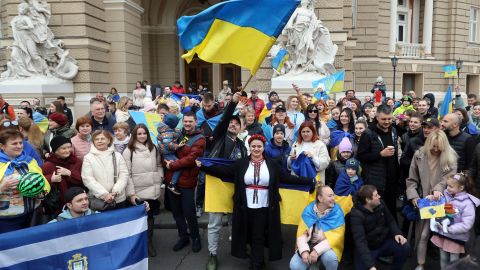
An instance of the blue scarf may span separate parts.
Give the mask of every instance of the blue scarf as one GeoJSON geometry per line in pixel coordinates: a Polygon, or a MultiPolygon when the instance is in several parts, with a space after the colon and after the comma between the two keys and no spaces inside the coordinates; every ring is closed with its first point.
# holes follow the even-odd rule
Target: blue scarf
{"type": "Polygon", "coordinates": [[[28,172],[28,166],[30,162],[34,159],[30,156],[26,155],[25,151],[22,151],[21,155],[12,160],[3,152],[5,151],[0,151],[0,163],[6,163],[10,162],[10,163],[7,168],[4,176],[8,176],[14,173],[14,172],[16,168],[20,168],[24,169],[28,172]]]}
{"type": "Polygon", "coordinates": [[[220,122],[222,118],[223,114],[224,113],[221,113],[215,116],[208,119],[206,119],[202,109],[201,109],[196,113],[197,121],[197,128],[200,128],[205,121],[206,121],[211,130],[213,131],[215,128],[220,122]]]}
{"type": "Polygon", "coordinates": [[[313,163],[309,157],[307,157],[303,152],[294,160],[292,160],[291,165],[292,170],[296,175],[312,179],[315,179],[317,172],[313,163]]]}
{"type": "Polygon", "coordinates": [[[315,212],[314,207],[317,201],[315,201],[309,204],[304,210],[302,214],[302,219],[307,227],[310,229],[315,224],[319,228],[320,228],[325,232],[335,229],[341,226],[345,223],[343,211],[338,204],[335,204],[333,208],[323,217],[318,217],[315,212]]]}

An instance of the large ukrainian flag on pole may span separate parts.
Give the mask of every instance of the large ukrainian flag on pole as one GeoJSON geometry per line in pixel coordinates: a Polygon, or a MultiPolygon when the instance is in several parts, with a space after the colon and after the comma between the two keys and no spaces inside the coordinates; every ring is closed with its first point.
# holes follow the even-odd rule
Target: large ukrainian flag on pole
{"type": "Polygon", "coordinates": [[[219,3],[193,16],[184,16],[178,19],[177,24],[180,43],[187,53],[182,56],[189,64],[196,53],[201,60],[213,63],[232,63],[249,69],[254,75],[265,57],[300,2],[299,0],[232,0],[219,3]]]}

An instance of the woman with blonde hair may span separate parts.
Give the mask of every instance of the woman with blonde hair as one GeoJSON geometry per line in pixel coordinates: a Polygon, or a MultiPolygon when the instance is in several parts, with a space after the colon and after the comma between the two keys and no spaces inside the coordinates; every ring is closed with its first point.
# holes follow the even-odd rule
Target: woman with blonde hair
{"type": "Polygon", "coordinates": [[[23,117],[25,118],[22,118],[18,119],[18,126],[20,131],[23,135],[24,137],[31,145],[39,155],[40,156],[41,156],[44,136],[43,132],[40,129],[30,118],[23,117]]]}
{"type": "Polygon", "coordinates": [[[303,113],[301,113],[301,107],[299,103],[299,100],[297,96],[289,96],[286,103],[287,115],[292,123],[294,124],[297,129],[305,120],[303,113]]]}
{"type": "Polygon", "coordinates": [[[126,96],[124,96],[120,98],[120,99],[117,106],[117,110],[115,112],[116,122],[127,122],[130,117],[130,113],[129,115],[128,110],[132,105],[133,103],[131,99],[126,96]]]}
{"type": "MultiPolygon", "coordinates": [[[[424,146],[415,152],[410,168],[409,176],[406,180],[406,195],[413,205],[418,208],[417,200],[423,198],[429,195],[433,195],[436,200],[440,198],[446,187],[446,181],[448,177],[454,175],[457,170],[457,162],[458,156],[449,143],[447,137],[443,131],[439,130],[434,130],[428,137],[425,142],[424,146]]],[[[414,269],[419,270],[423,270],[424,268],[427,246],[430,235],[429,220],[417,220],[415,226],[415,248],[417,255],[417,260],[418,266],[414,269]]]]}

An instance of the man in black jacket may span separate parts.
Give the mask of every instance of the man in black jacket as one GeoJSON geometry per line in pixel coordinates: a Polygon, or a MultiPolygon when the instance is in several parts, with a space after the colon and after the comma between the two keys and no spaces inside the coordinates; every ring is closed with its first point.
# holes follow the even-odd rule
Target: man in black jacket
{"type": "Polygon", "coordinates": [[[357,198],[355,205],[350,214],[351,229],[355,245],[356,254],[355,261],[355,270],[362,270],[367,269],[372,270],[376,270],[375,262],[378,257],[389,256],[393,256],[393,261],[390,269],[395,270],[400,270],[407,259],[410,248],[405,237],[403,237],[400,230],[388,209],[383,203],[375,187],[371,185],[364,185],[357,193],[357,198]]]}
{"type": "Polygon", "coordinates": [[[455,150],[459,157],[457,163],[457,170],[460,171],[468,170],[473,158],[474,152],[476,145],[475,139],[470,135],[460,130],[460,128],[462,121],[461,117],[455,113],[449,113],[443,117],[441,124],[441,128],[446,134],[451,147],[455,150]]]}

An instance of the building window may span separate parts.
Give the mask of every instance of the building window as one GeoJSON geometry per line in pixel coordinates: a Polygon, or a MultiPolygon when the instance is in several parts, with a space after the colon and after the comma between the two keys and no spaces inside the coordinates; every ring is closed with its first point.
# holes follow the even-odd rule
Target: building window
{"type": "Polygon", "coordinates": [[[479,32],[478,21],[479,9],[474,7],[473,6],[470,10],[469,29],[469,41],[472,42],[479,42],[479,32]]]}
{"type": "Polygon", "coordinates": [[[397,42],[407,42],[407,20],[408,16],[407,13],[399,12],[397,18],[397,42]]]}
{"type": "Polygon", "coordinates": [[[398,0],[398,4],[397,5],[402,7],[406,7],[406,1],[404,0],[398,0]]]}
{"type": "Polygon", "coordinates": [[[352,0],[352,28],[356,28],[357,20],[357,2],[356,0],[352,0]]]}

